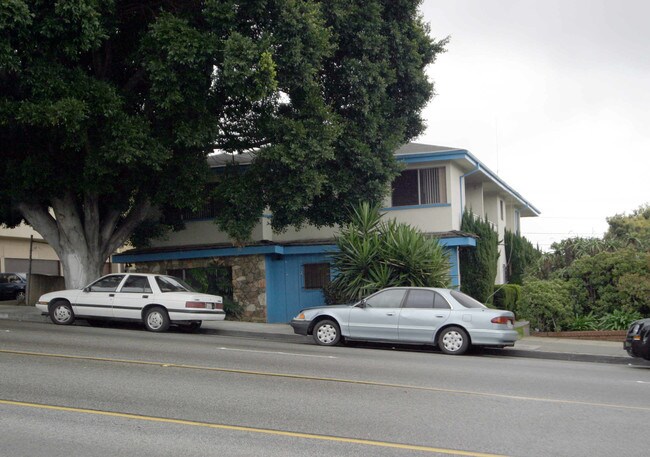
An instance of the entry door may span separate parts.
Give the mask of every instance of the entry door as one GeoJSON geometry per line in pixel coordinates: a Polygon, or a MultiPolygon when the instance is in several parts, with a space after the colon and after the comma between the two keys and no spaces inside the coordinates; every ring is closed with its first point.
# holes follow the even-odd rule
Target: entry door
{"type": "Polygon", "coordinates": [[[360,339],[398,341],[398,321],[401,304],[406,293],[406,289],[386,289],[375,294],[367,298],[363,307],[359,306],[351,309],[349,321],[349,331],[350,337],[360,339]]]}
{"type": "Polygon", "coordinates": [[[433,339],[436,331],[449,317],[450,313],[450,306],[442,296],[432,290],[420,289],[410,289],[400,313],[399,320],[399,340],[405,342],[412,343],[416,342],[427,343],[434,343],[433,339]]]}
{"type": "Polygon", "coordinates": [[[117,288],[126,275],[110,275],[100,279],[86,288],[78,294],[75,305],[73,303],[73,309],[76,315],[83,316],[113,317],[113,312],[112,308],[115,294],[117,288]]]}

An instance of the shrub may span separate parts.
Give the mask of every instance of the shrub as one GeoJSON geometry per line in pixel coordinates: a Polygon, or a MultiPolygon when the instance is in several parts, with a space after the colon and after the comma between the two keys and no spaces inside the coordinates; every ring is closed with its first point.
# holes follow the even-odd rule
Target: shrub
{"type": "Polygon", "coordinates": [[[519,305],[519,311],[520,317],[529,321],[531,327],[540,331],[560,331],[567,327],[569,323],[571,314],[570,297],[565,283],[560,280],[531,280],[523,285],[519,305]]]}
{"type": "Polygon", "coordinates": [[[599,322],[598,318],[594,315],[592,311],[588,314],[584,315],[575,315],[568,323],[568,329],[574,331],[586,331],[595,330],[599,329],[599,322]]]}
{"type": "Polygon", "coordinates": [[[469,211],[465,210],[462,217],[461,230],[478,236],[476,248],[461,248],[459,254],[461,279],[462,277],[461,290],[481,302],[486,304],[490,299],[495,281],[497,269],[497,261],[499,256],[498,247],[498,236],[487,219],[482,220],[469,211]]]}
{"type": "Polygon", "coordinates": [[[393,221],[382,222],[378,206],[364,203],[352,210],[350,223],[344,226],[336,240],[338,251],[332,254],[334,270],[338,273],[326,291],[327,303],[336,302],[341,303],[357,299],[386,287],[402,286],[447,287],[449,283],[449,265],[447,255],[436,239],[429,238],[411,226],[393,221]]]}
{"type": "Polygon", "coordinates": [[[643,317],[640,313],[633,311],[628,311],[623,309],[619,309],[603,315],[598,322],[600,330],[624,330],[628,328],[632,322],[643,317]]]}
{"type": "Polygon", "coordinates": [[[517,314],[518,312],[518,308],[521,292],[521,286],[514,284],[506,284],[502,285],[496,285],[493,297],[493,303],[496,308],[509,310],[517,314]]]}

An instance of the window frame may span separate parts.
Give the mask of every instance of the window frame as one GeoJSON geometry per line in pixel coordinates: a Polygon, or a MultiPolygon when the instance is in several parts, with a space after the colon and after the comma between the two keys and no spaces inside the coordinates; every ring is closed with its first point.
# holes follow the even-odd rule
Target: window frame
{"type": "Polygon", "coordinates": [[[305,290],[321,290],[331,282],[331,264],[328,262],[312,262],[302,264],[302,277],[303,275],[302,288],[305,290]],[[315,270],[308,273],[308,267],[310,271],[313,269],[315,270]]]}
{"type": "MultiPolygon", "coordinates": [[[[435,167],[431,167],[413,168],[404,170],[395,178],[391,184],[391,207],[409,207],[435,205],[448,205],[447,185],[446,166],[439,166],[435,167]],[[438,201],[425,202],[424,198],[427,193],[423,183],[426,179],[423,174],[436,169],[436,178],[429,178],[437,183],[437,189],[432,187],[430,190],[432,195],[438,194],[438,201]],[[415,183],[403,182],[407,176],[415,174],[415,183]],[[396,190],[398,196],[396,200],[396,190]],[[398,192],[404,192],[402,195],[398,192]],[[413,195],[414,191],[416,195],[413,195]]],[[[414,178],[410,178],[412,182],[414,178]]]]}

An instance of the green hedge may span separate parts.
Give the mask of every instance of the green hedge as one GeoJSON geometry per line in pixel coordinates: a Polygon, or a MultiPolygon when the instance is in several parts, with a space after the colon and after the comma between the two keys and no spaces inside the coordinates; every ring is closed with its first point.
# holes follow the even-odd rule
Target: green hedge
{"type": "Polygon", "coordinates": [[[514,284],[505,284],[503,285],[495,285],[493,300],[493,304],[496,308],[509,310],[517,314],[519,302],[521,294],[521,286],[514,284]]]}

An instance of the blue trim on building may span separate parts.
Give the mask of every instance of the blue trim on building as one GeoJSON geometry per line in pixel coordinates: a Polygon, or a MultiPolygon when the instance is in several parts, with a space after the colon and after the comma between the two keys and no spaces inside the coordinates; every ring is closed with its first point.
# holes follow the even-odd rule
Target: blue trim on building
{"type": "Polygon", "coordinates": [[[502,180],[498,175],[493,172],[467,150],[458,149],[438,152],[425,152],[405,154],[396,154],[396,160],[409,164],[464,159],[468,160],[472,165],[480,167],[480,171],[486,174],[489,178],[518,199],[523,204],[537,215],[542,213],[526,200],[516,191],[502,180]]]}
{"type": "Polygon", "coordinates": [[[438,240],[441,245],[445,247],[457,247],[461,246],[465,247],[466,246],[475,247],[477,243],[475,238],[471,237],[454,237],[452,238],[442,238],[438,240]]]}
{"type": "Polygon", "coordinates": [[[187,250],[170,251],[166,252],[130,254],[127,253],[112,255],[112,263],[130,263],[147,262],[169,260],[175,260],[192,259],[214,257],[225,257],[255,255],[268,255],[272,254],[279,255],[314,254],[318,254],[331,252],[337,248],[332,244],[326,245],[294,245],[286,246],[278,245],[256,246],[250,246],[239,248],[214,248],[187,250]]]}

